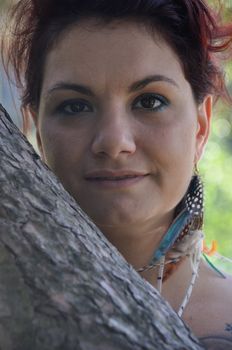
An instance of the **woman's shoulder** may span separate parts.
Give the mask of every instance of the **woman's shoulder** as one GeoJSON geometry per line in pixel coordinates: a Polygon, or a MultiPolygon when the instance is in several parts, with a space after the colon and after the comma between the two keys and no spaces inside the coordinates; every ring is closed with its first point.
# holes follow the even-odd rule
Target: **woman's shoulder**
{"type": "Polygon", "coordinates": [[[208,328],[206,333],[204,334],[205,340],[210,341],[215,344],[218,343],[218,349],[220,349],[219,344],[224,344],[224,349],[232,349],[232,276],[225,273],[226,279],[219,278],[213,279],[211,283],[209,281],[209,285],[205,297],[206,299],[208,294],[208,304],[204,309],[205,314],[208,318],[208,328]],[[226,344],[231,346],[229,348],[225,346],[226,344]]]}
{"type": "Polygon", "coordinates": [[[232,350],[232,338],[228,338],[223,336],[208,336],[204,337],[201,337],[200,340],[207,350],[232,350]]]}
{"type": "MultiPolygon", "coordinates": [[[[195,294],[184,319],[196,335],[201,338],[205,338],[205,341],[209,342],[218,341],[230,342],[231,350],[232,350],[232,275],[224,273],[226,278],[222,277],[204,263],[202,263],[201,270],[199,277],[199,280],[196,286],[195,294]]],[[[224,345],[224,349],[228,349],[224,345]]]]}

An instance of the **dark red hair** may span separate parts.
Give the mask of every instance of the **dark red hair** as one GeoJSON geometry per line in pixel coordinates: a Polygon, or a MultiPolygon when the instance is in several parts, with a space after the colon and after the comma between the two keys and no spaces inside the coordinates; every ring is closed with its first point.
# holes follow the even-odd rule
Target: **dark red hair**
{"type": "Polygon", "coordinates": [[[221,61],[226,58],[228,59],[232,53],[232,24],[222,25],[219,15],[207,6],[205,0],[20,0],[11,11],[11,31],[9,45],[4,44],[3,49],[5,60],[5,67],[13,67],[16,78],[22,93],[22,107],[30,106],[35,109],[38,107],[43,76],[43,71],[47,53],[52,47],[63,31],[83,18],[93,17],[100,18],[102,25],[117,19],[121,20],[132,19],[149,25],[150,29],[161,34],[177,54],[182,65],[185,76],[191,85],[196,102],[200,103],[207,94],[213,94],[215,98],[221,97],[228,101],[232,102],[232,100],[227,91],[221,61]]]}

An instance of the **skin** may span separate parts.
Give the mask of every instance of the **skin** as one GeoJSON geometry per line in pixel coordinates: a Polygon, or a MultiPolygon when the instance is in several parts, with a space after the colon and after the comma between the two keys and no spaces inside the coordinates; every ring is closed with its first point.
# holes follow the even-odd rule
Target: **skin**
{"type": "MultiPolygon", "coordinates": [[[[181,64],[173,50],[160,36],[150,34],[144,26],[129,21],[96,27],[94,20],[86,19],[63,34],[48,54],[46,60],[40,101],[37,112],[30,110],[36,124],[38,145],[43,159],[59,178],[66,188],[107,237],[118,249],[128,262],[137,268],[148,264],[155,249],[172,221],[175,207],[183,197],[189,185],[195,164],[201,157],[209,135],[212,101],[211,97],[207,96],[201,105],[196,105],[190,84],[185,78],[181,64]],[[131,181],[89,181],[85,176],[97,170],[126,171],[139,172],[145,175],[135,182],[131,181]],[[83,85],[91,91],[91,96],[83,91],[83,85]],[[82,85],[82,91],[77,91],[77,85],[82,85]],[[82,110],[76,111],[79,106],[82,110]]],[[[192,274],[188,258],[170,279],[164,284],[163,293],[174,309],[178,308],[192,274]]],[[[186,322],[198,332],[192,316],[200,300],[204,304],[202,297],[206,293],[211,282],[206,265],[202,264],[202,271],[200,275],[190,311],[186,313],[186,322]]],[[[156,271],[152,270],[142,274],[152,285],[156,286],[156,271]]],[[[231,318],[224,322],[231,323],[231,318]]]]}

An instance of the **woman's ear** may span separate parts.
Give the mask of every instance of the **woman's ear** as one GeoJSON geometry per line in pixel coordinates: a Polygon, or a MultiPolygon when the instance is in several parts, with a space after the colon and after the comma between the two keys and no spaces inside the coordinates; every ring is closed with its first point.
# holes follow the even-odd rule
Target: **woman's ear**
{"type": "Polygon", "coordinates": [[[209,135],[211,123],[212,114],[212,110],[213,100],[212,95],[207,95],[209,96],[206,96],[203,102],[199,105],[198,110],[198,125],[196,137],[196,146],[195,163],[197,164],[204,152],[205,146],[207,142],[209,135]]]}
{"type": "Polygon", "coordinates": [[[31,107],[28,106],[21,109],[21,110],[23,117],[23,132],[26,134],[28,131],[30,127],[30,120],[32,119],[34,123],[34,125],[36,129],[36,136],[37,146],[41,156],[41,157],[44,162],[44,154],[41,139],[40,133],[39,129],[38,116],[37,112],[31,107]]]}

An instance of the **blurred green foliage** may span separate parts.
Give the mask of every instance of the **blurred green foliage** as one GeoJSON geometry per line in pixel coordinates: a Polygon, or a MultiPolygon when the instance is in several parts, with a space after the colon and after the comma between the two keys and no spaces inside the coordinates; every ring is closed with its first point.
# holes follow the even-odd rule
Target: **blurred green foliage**
{"type": "MultiPolygon", "coordinates": [[[[200,164],[200,172],[202,176],[205,187],[205,221],[204,230],[206,237],[206,243],[210,246],[212,240],[216,240],[218,244],[218,252],[232,259],[232,107],[219,102],[214,109],[210,138],[204,155],[200,164]]],[[[221,2],[224,7],[223,18],[228,22],[232,22],[232,0],[225,0],[221,2]]],[[[225,67],[227,85],[230,92],[232,93],[232,59],[225,67]]],[[[222,262],[212,257],[211,260],[216,262],[217,265],[232,273],[232,264],[222,262]]],[[[220,1],[216,0],[209,0],[210,4],[220,9],[220,1]]]]}
{"type": "MultiPolygon", "coordinates": [[[[232,117],[232,108],[221,104],[220,104],[215,108],[210,137],[203,157],[200,164],[200,169],[205,187],[205,226],[206,242],[209,243],[214,239],[216,239],[218,243],[218,251],[225,256],[232,258],[232,117]]],[[[232,273],[232,264],[226,264],[225,267],[229,269],[232,273]]]]}

